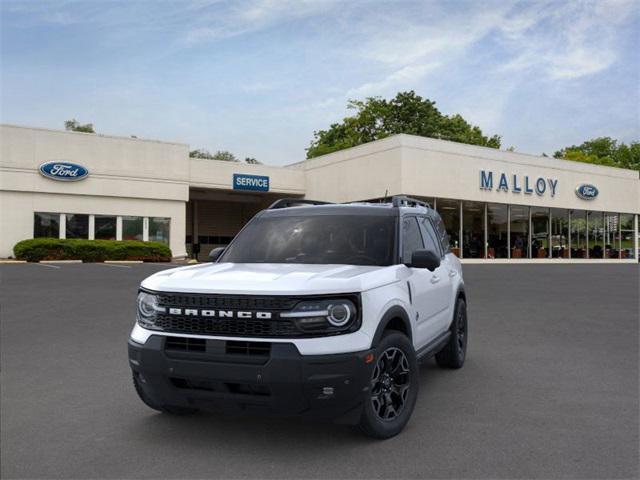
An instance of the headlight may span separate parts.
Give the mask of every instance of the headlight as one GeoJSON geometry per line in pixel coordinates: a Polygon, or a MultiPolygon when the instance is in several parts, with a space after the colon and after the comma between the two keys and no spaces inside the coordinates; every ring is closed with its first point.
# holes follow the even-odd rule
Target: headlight
{"type": "Polygon", "coordinates": [[[331,299],[304,301],[297,304],[292,311],[279,314],[281,318],[289,318],[293,320],[300,330],[310,333],[317,332],[342,332],[357,326],[356,322],[358,318],[357,309],[353,301],[347,299],[338,298],[331,299]]]}
{"type": "Polygon", "coordinates": [[[158,296],[142,291],[137,295],[137,321],[143,328],[158,329],[155,325],[156,317],[157,313],[165,312],[165,307],[158,306],[158,296]]]}

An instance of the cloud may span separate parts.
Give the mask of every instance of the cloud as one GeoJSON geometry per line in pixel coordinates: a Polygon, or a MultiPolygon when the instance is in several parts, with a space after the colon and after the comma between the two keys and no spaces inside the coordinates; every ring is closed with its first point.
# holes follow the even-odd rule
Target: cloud
{"type": "Polygon", "coordinates": [[[386,93],[391,90],[395,91],[412,87],[429,72],[439,66],[438,62],[430,64],[425,64],[407,65],[395,71],[388,75],[380,81],[367,82],[355,88],[351,89],[347,92],[347,98],[380,95],[386,93]]]}

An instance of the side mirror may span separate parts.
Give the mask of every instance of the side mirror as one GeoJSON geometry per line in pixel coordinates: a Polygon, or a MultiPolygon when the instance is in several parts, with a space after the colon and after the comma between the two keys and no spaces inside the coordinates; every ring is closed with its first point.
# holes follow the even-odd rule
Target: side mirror
{"type": "Polygon", "coordinates": [[[440,256],[431,250],[421,249],[414,251],[412,255],[411,262],[408,266],[414,268],[425,268],[429,270],[429,271],[433,271],[441,265],[440,256]]]}
{"type": "Polygon", "coordinates": [[[221,256],[225,249],[225,247],[219,247],[212,249],[209,254],[209,258],[211,262],[216,262],[220,256],[221,256]]]}

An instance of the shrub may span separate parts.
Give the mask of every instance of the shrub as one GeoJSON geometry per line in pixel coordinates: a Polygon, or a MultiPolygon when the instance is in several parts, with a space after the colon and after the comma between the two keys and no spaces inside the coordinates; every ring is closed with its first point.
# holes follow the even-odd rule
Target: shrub
{"type": "Polygon", "coordinates": [[[138,260],[151,262],[164,261],[171,261],[171,251],[167,245],[157,242],[147,242],[128,240],[123,241],[105,240],[66,239],[46,238],[36,238],[21,241],[16,244],[13,250],[16,258],[33,262],[44,260],[81,260],[85,262],[99,262],[107,260],[138,260]]]}

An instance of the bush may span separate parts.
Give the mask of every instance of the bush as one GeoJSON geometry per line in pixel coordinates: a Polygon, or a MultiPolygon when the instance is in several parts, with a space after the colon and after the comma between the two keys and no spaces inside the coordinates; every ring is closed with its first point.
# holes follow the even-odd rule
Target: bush
{"type": "Polygon", "coordinates": [[[13,248],[15,258],[32,262],[43,260],[81,260],[85,262],[99,262],[107,260],[130,260],[154,262],[171,260],[171,251],[167,245],[157,242],[100,240],[41,238],[20,241],[13,248]]]}

